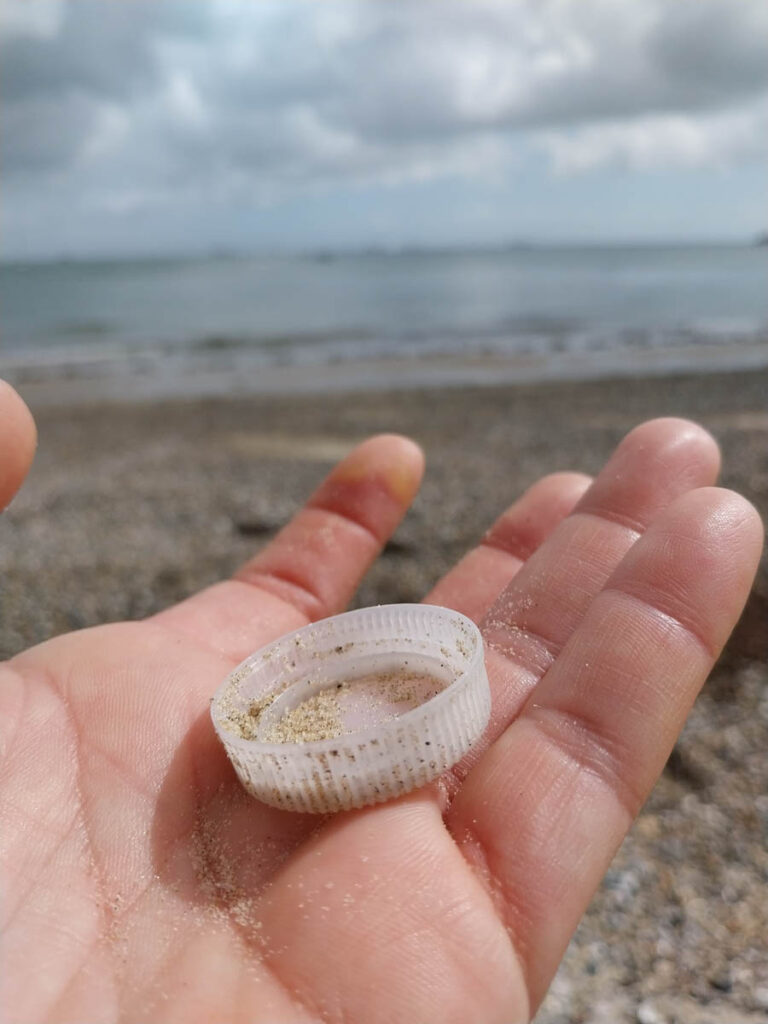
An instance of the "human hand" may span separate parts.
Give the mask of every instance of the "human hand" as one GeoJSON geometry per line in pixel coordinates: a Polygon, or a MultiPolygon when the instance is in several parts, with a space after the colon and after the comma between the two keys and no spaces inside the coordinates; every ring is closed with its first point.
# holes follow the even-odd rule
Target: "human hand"
{"type": "MultiPolygon", "coordinates": [[[[595,888],[665,761],[692,701],[743,606],[759,555],[762,529],[753,508],[737,495],[709,487],[717,474],[717,447],[704,431],[680,420],[646,423],[627,437],[594,483],[573,473],[545,478],[525,494],[426,598],[482,620],[495,708],[482,744],[437,784],[385,805],[323,818],[285,813],[261,805],[243,792],[211,728],[207,702],[220,680],[252,650],[307,621],[340,611],[411,501],[421,476],[421,455],[409,441],[389,436],[367,441],[340,464],[293,522],[232,580],[219,584],[144,622],[104,626],[56,638],[16,657],[0,669],[0,805],[2,869],[0,1015],[9,1022],[264,1022],[517,1022],[531,1017],[595,888]]],[[[32,452],[32,424],[17,397],[0,389],[0,499],[10,500],[32,452]]]]}

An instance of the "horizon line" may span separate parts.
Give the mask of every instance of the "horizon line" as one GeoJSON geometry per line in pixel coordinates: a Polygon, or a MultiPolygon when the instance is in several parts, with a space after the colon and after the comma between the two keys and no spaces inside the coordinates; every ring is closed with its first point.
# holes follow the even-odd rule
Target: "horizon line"
{"type": "Polygon", "coordinates": [[[636,248],[758,248],[768,245],[768,232],[758,232],[750,238],[646,239],[539,240],[522,238],[498,242],[476,242],[441,244],[419,243],[394,244],[378,243],[334,246],[322,245],[280,249],[275,247],[250,249],[220,244],[197,250],[131,251],[106,253],[92,252],[59,252],[43,255],[0,256],[0,266],[72,263],[104,263],[227,260],[243,260],[263,258],[295,258],[326,259],[375,256],[444,255],[499,253],[530,250],[636,248]]]}

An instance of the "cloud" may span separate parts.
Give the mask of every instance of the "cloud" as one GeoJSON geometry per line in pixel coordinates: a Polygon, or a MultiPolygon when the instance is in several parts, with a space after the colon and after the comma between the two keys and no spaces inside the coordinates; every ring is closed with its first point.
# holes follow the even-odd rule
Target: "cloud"
{"type": "Polygon", "coordinates": [[[642,171],[657,167],[715,167],[764,155],[768,85],[768,7],[760,0],[411,0],[408,4],[369,0],[227,0],[106,3],[101,0],[28,0],[4,5],[0,42],[1,162],[6,200],[11,195],[23,219],[42,189],[63,203],[115,212],[185,202],[271,203],[284,194],[360,184],[510,175],[524,154],[539,154],[556,175],[587,174],[606,164],[642,171]]]}
{"type": "Polygon", "coordinates": [[[540,133],[536,140],[549,157],[556,173],[567,174],[585,173],[605,165],[644,170],[653,170],[672,167],[721,167],[736,160],[764,158],[768,153],[768,104],[762,102],[748,109],[695,117],[676,114],[653,115],[635,118],[627,122],[608,122],[580,127],[570,131],[540,133]]]}
{"type": "Polygon", "coordinates": [[[46,38],[56,34],[60,26],[63,12],[61,0],[35,0],[35,2],[9,4],[5,6],[0,24],[0,39],[29,36],[46,38]]]}
{"type": "Polygon", "coordinates": [[[766,57],[768,34],[768,6],[761,2],[727,4],[717,0],[685,0],[669,4],[649,35],[648,44],[654,67],[670,81],[691,101],[698,99],[701,104],[719,103],[730,96],[738,97],[768,87],[768,63],[766,57]]]}

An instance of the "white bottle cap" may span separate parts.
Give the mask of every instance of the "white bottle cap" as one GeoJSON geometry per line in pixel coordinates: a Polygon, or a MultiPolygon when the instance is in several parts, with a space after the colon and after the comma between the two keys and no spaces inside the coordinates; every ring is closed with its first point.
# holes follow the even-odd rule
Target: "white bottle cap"
{"type": "Polygon", "coordinates": [[[249,656],[224,682],[213,697],[211,712],[214,726],[245,788],[264,803],[290,810],[323,813],[364,806],[392,798],[428,783],[462,758],[483,733],[490,715],[490,695],[480,631],[471,620],[449,609],[423,604],[399,604],[358,610],[322,620],[283,637],[249,656]]]}

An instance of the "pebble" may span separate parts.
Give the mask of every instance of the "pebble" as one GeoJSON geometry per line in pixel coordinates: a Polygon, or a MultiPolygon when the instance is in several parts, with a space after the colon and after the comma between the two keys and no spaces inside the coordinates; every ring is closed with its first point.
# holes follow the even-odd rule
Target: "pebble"
{"type": "Polygon", "coordinates": [[[636,1015],[637,1024],[667,1024],[667,1019],[657,1011],[653,1004],[646,1002],[642,1002],[638,1008],[636,1015]]]}

